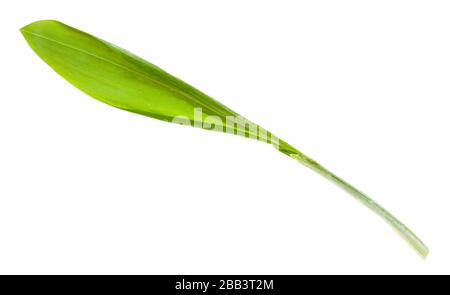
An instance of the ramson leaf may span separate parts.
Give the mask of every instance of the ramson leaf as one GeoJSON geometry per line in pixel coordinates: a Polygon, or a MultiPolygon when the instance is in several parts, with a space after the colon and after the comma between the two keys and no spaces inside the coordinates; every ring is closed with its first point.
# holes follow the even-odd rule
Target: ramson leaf
{"type": "Polygon", "coordinates": [[[278,150],[315,171],[339,186],[380,216],[389,224],[425,259],[429,249],[412,231],[381,206],[360,191],[332,173],[312,159],[258,125],[253,123],[219,102],[152,64],[119,47],[57,21],[44,20],[32,23],[22,28],[21,32],[34,52],[60,75],[76,87],[90,96],[105,103],[121,109],[161,120],[244,136],[272,144],[278,150]]]}

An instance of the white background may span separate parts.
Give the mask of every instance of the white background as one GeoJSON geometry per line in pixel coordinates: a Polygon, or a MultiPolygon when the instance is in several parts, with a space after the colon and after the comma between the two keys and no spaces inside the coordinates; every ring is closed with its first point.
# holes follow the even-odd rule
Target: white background
{"type": "Polygon", "coordinates": [[[1,60],[0,153],[0,273],[15,274],[422,274],[450,273],[449,103],[450,95],[450,2],[444,1],[63,1],[3,1],[0,11],[1,60]],[[57,19],[130,50],[198,88],[280,136],[374,198],[415,231],[430,247],[429,257],[424,261],[382,220],[336,186],[267,145],[243,138],[170,124],[115,109],[86,96],[57,75],[32,52],[19,32],[20,27],[39,19],[57,19]]]}

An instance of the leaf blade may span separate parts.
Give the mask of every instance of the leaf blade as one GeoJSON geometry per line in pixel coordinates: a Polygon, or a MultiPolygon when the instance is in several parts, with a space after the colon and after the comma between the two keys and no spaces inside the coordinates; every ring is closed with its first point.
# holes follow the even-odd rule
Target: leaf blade
{"type": "Polygon", "coordinates": [[[192,111],[195,108],[201,108],[204,117],[209,116],[218,116],[225,121],[225,116],[238,116],[238,114],[210,97],[159,68],[128,52],[114,45],[59,22],[50,20],[36,22],[24,27],[21,31],[31,48],[52,68],[66,80],[85,93],[103,102],[125,110],[168,121],[176,116],[185,116],[192,121],[196,119],[192,111]]]}

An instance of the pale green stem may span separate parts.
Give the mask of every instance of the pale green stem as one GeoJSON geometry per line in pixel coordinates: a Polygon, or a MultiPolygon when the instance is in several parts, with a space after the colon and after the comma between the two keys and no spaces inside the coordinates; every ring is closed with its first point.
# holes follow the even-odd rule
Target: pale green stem
{"type": "Polygon", "coordinates": [[[369,197],[342,179],[331,172],[314,160],[299,151],[282,140],[281,139],[277,147],[279,151],[285,154],[318,173],[343,189],[385,220],[388,224],[392,226],[396,231],[422,258],[426,258],[429,251],[427,246],[405,225],[380,205],[369,197]]]}

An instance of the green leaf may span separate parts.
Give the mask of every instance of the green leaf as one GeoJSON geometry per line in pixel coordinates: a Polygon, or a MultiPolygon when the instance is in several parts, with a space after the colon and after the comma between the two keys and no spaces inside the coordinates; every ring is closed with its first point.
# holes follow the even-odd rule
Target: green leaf
{"type": "Polygon", "coordinates": [[[412,231],[386,210],[366,195],[332,173],[312,159],[258,125],[253,123],[219,102],[152,64],[110,43],[59,22],[51,20],[44,20],[32,23],[22,28],[21,31],[31,48],[52,68],[60,75],[76,87],[90,96],[105,103],[121,109],[165,121],[244,136],[272,144],[278,150],[318,173],[339,186],[380,216],[389,224],[424,258],[428,255],[428,248],[412,231]]]}

